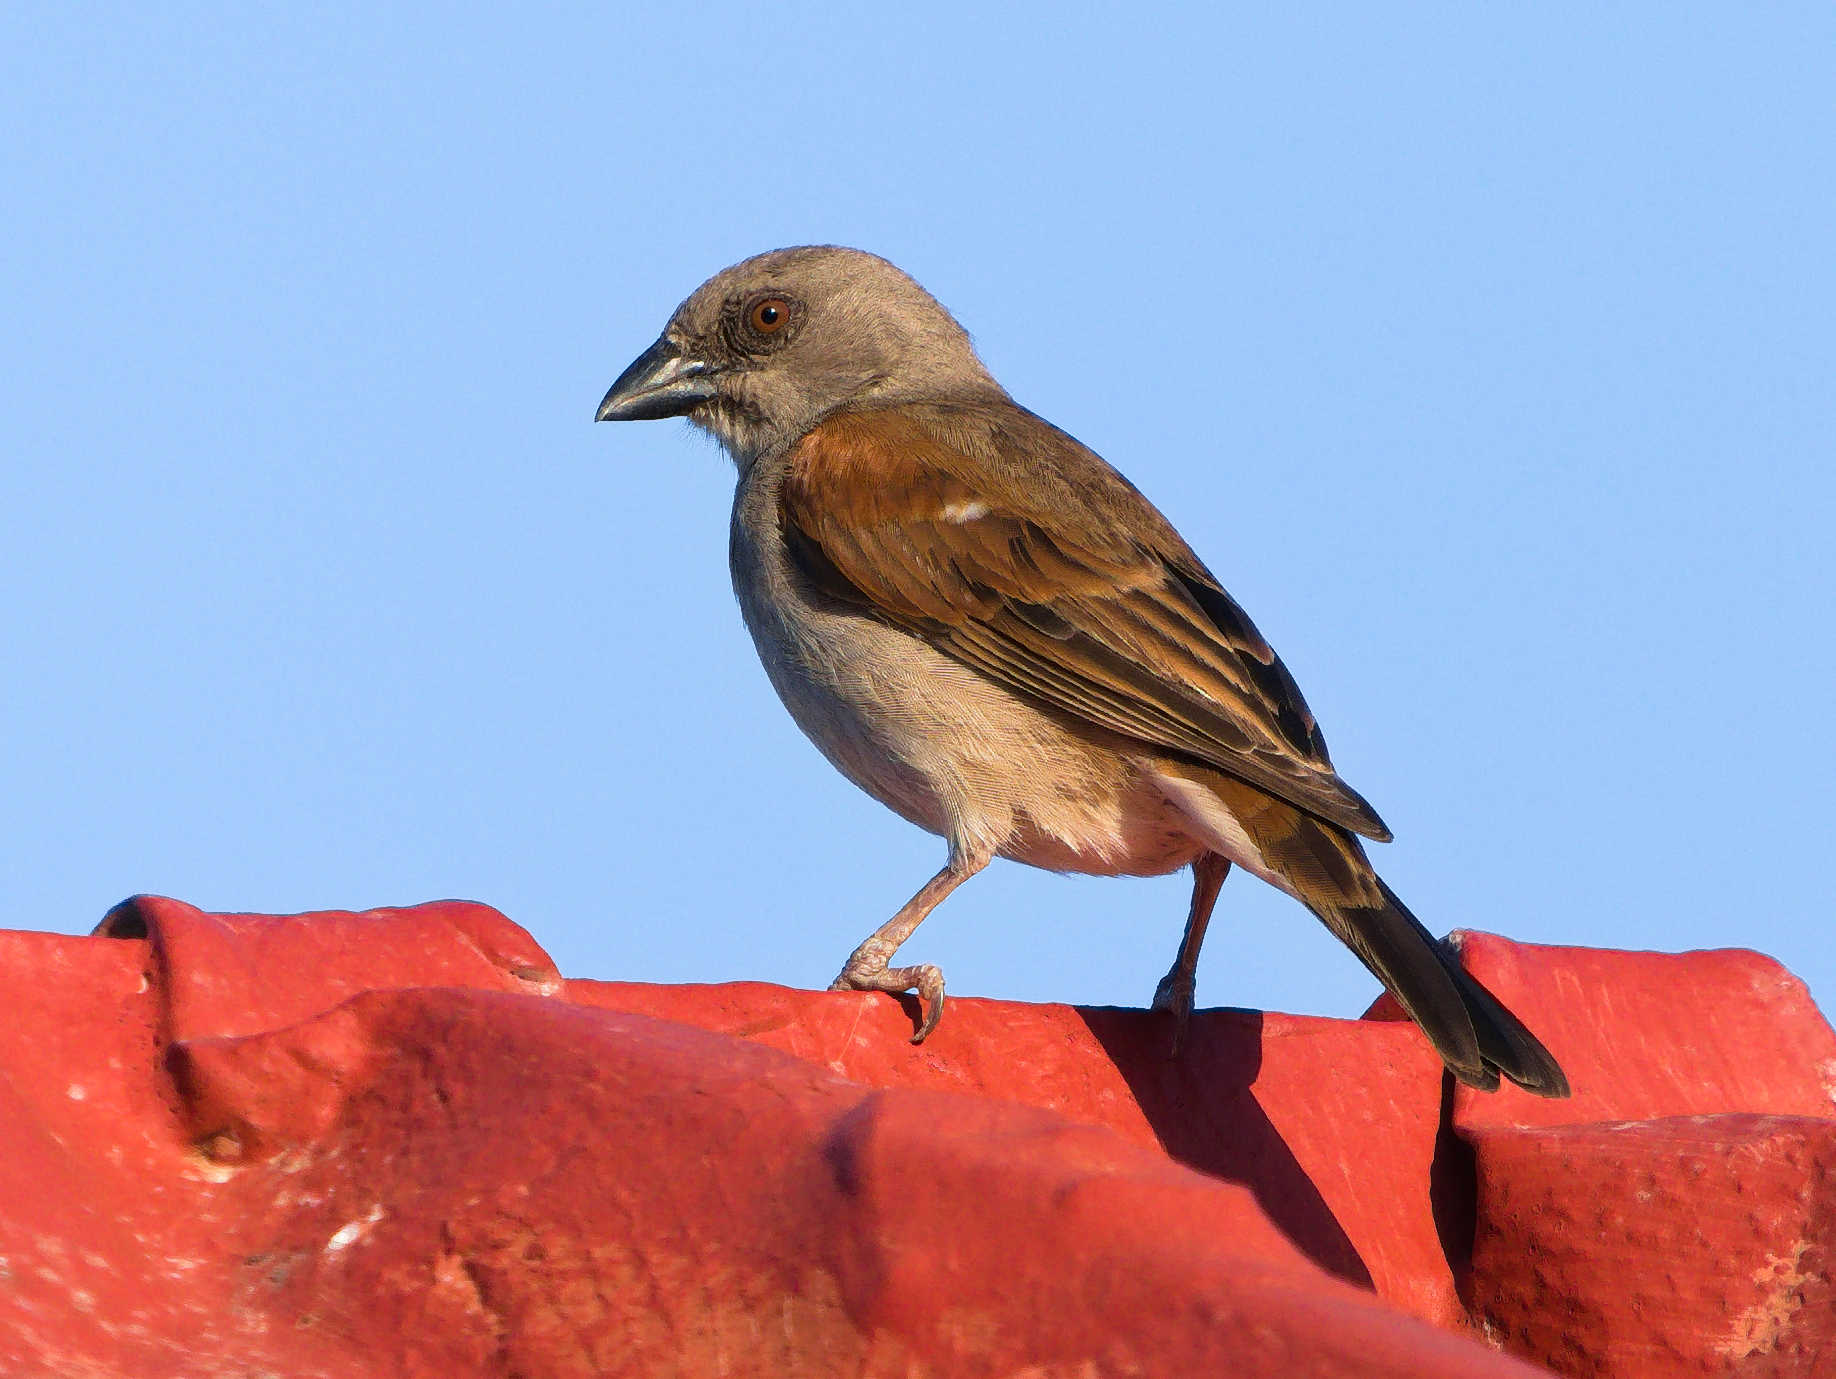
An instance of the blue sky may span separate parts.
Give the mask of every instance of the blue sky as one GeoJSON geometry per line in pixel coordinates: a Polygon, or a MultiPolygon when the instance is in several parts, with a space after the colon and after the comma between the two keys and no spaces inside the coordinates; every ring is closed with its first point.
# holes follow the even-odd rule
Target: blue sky
{"type": "MultiPolygon", "coordinates": [[[[126,893],[158,890],[210,908],[286,911],[476,897],[527,925],[572,975],[671,981],[745,977],[817,985],[940,864],[943,849],[835,776],[776,704],[733,607],[724,563],[731,466],[686,424],[590,425],[603,389],[696,284],[729,261],[788,242],[853,243],[900,262],[959,316],[1012,394],[1104,453],[1172,517],[1280,649],[1323,723],[1340,769],[1396,830],[1378,865],[1428,925],[1623,948],[1755,947],[1782,959],[1832,1002],[1832,765],[1836,126],[1829,77],[1836,9],[1804,7],[1299,7],[1083,15],[1074,7],[544,7],[419,10],[20,4],[0,13],[0,300],[4,406],[0,925],[83,932],[126,893]]],[[[1186,882],[1061,878],[1000,863],[946,903],[905,952],[943,965],[954,994],[1143,1004],[1178,944],[1186,882]]],[[[1234,875],[1201,965],[1200,1002],[1352,1015],[1376,984],[1291,900],[1234,875]]]]}

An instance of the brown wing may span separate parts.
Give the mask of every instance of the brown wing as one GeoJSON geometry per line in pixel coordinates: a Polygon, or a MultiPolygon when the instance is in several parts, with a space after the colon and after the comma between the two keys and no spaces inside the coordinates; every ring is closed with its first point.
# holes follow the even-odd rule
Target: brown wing
{"type": "Polygon", "coordinates": [[[795,559],[821,584],[997,681],[1096,725],[1211,764],[1332,823],[1377,839],[1391,836],[1371,807],[1335,774],[1314,719],[1285,668],[1249,620],[1157,510],[1105,462],[1074,439],[1012,403],[912,406],[837,414],[813,429],[793,450],[783,490],[785,536],[795,559]]]}

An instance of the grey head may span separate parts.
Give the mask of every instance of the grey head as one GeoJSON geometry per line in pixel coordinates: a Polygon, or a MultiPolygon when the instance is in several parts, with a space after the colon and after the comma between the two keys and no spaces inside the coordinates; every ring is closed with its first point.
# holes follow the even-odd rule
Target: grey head
{"type": "Polygon", "coordinates": [[[601,401],[595,420],[642,420],[682,416],[714,435],[742,468],[762,453],[795,440],[830,413],[847,406],[889,406],[911,400],[987,400],[1006,397],[978,359],[967,333],[933,297],[893,264],[863,251],[831,246],[783,248],[744,260],[711,277],[677,308],[658,340],[624,371],[601,401]]]}

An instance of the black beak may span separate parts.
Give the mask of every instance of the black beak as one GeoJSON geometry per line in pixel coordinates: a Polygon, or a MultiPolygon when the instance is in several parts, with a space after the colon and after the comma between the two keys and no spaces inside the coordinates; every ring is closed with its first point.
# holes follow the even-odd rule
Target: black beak
{"type": "Polygon", "coordinates": [[[706,362],[685,355],[681,348],[666,338],[661,338],[624,370],[605,395],[595,415],[595,421],[658,419],[683,415],[716,394],[714,371],[706,362]]]}

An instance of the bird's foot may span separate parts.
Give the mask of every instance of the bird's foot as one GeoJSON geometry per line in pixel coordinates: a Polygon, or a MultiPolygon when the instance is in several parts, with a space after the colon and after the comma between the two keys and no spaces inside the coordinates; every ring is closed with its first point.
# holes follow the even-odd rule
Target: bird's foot
{"type": "Polygon", "coordinates": [[[1176,966],[1158,983],[1151,1008],[1158,1011],[1167,1011],[1172,1017],[1174,1031],[1168,1055],[1177,1059],[1183,1046],[1194,1007],[1196,981],[1195,974],[1183,971],[1176,966]]]}
{"type": "Polygon", "coordinates": [[[892,967],[886,966],[886,956],[864,955],[858,950],[828,988],[832,991],[881,991],[897,995],[910,991],[916,993],[922,1005],[922,1017],[911,1039],[912,1044],[922,1043],[938,1024],[945,1004],[945,985],[941,969],[932,964],[892,967]]]}

